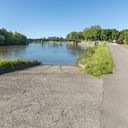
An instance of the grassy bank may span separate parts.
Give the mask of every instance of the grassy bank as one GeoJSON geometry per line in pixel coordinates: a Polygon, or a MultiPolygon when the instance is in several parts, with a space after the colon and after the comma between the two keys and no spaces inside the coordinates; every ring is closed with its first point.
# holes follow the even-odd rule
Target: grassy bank
{"type": "Polygon", "coordinates": [[[36,64],[34,65],[39,64],[39,62],[32,60],[26,60],[12,59],[0,59],[0,68],[14,68],[19,66],[20,68],[20,66],[29,65],[33,65],[36,64]]]}
{"type": "Polygon", "coordinates": [[[77,64],[81,64],[86,66],[85,67],[83,70],[85,70],[83,71],[94,76],[100,76],[104,74],[112,73],[113,69],[113,65],[112,58],[109,51],[108,47],[104,44],[105,45],[100,45],[96,47],[89,48],[88,47],[85,51],[82,56],[78,59],[77,64]]]}
{"type": "Polygon", "coordinates": [[[122,45],[128,48],[128,44],[124,44],[122,45]]]}

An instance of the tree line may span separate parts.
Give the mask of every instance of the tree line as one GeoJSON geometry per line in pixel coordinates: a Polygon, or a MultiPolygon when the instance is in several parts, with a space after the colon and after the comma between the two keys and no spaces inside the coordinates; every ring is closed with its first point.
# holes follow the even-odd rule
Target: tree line
{"type": "Polygon", "coordinates": [[[37,42],[41,43],[40,42],[53,41],[59,42],[60,41],[64,41],[66,40],[62,37],[58,37],[55,36],[46,38],[45,37],[43,38],[32,39],[28,39],[28,43],[29,41],[30,43],[32,42],[36,42],[39,43],[37,42]]]}
{"type": "Polygon", "coordinates": [[[27,37],[24,35],[20,33],[16,32],[7,31],[7,30],[3,28],[1,29],[0,30],[0,45],[15,45],[26,44],[27,42],[27,37]]]}
{"type": "Polygon", "coordinates": [[[128,29],[127,29],[120,31],[119,31],[115,29],[106,29],[102,28],[98,25],[94,25],[96,26],[93,26],[86,28],[81,32],[69,32],[71,33],[67,34],[66,39],[69,40],[74,40],[78,39],[90,41],[111,41],[109,42],[116,41],[120,41],[118,40],[122,41],[121,40],[126,42],[127,44],[128,42],[128,29]]]}
{"type": "Polygon", "coordinates": [[[119,31],[116,29],[105,29],[98,25],[94,25],[96,26],[93,26],[86,28],[81,32],[69,32],[71,33],[67,34],[66,39],[65,39],[61,37],[54,37],[56,36],[46,38],[44,37],[45,38],[33,39],[27,39],[27,37],[25,35],[21,34],[22,33],[8,31],[5,29],[4,28],[0,29],[0,45],[15,45],[26,44],[27,42],[31,42],[36,41],[34,42],[42,41],[40,42],[49,41],[58,41],[75,40],[79,40],[96,41],[110,41],[108,42],[117,41],[125,41],[125,43],[128,43],[128,29],[125,29],[121,31],[119,31]]]}

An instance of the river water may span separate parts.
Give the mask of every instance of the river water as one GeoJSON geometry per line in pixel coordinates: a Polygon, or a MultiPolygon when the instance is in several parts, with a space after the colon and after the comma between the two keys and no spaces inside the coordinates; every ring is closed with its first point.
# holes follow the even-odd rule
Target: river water
{"type": "Polygon", "coordinates": [[[76,63],[77,58],[79,57],[82,52],[81,48],[68,46],[64,43],[60,44],[55,44],[47,43],[42,45],[42,44],[29,43],[31,44],[24,46],[0,46],[0,58],[6,58],[27,59],[32,59],[37,60],[43,64],[49,64],[70,65],[75,65],[76,63]]]}

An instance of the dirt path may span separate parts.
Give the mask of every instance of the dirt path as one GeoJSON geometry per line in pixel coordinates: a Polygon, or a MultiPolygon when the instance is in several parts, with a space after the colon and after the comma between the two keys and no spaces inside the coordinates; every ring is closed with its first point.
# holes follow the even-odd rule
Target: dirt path
{"type": "Polygon", "coordinates": [[[103,81],[100,79],[81,74],[76,66],[61,66],[53,65],[55,66],[48,65],[40,66],[26,70],[11,73],[0,76],[0,128],[100,128],[101,112],[102,93],[103,91],[103,81]]]}
{"type": "Polygon", "coordinates": [[[113,74],[112,75],[108,75],[104,77],[104,92],[103,105],[102,122],[102,128],[128,128],[128,49],[124,47],[122,47],[118,45],[114,45],[110,44],[109,46],[112,54],[113,60],[115,64],[115,69],[113,74]]]}

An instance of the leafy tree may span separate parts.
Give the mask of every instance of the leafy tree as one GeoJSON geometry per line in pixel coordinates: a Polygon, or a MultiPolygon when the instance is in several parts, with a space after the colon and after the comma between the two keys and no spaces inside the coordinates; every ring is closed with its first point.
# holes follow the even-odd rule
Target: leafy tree
{"type": "Polygon", "coordinates": [[[1,40],[3,41],[0,41],[1,43],[0,44],[5,45],[19,44],[26,44],[27,40],[27,37],[22,34],[16,32],[14,33],[10,31],[9,33],[6,29],[2,28],[1,30],[0,28],[0,36],[1,34],[0,40],[1,40]],[[4,36],[4,42],[2,39],[3,39],[4,36]]]}
{"type": "Polygon", "coordinates": [[[84,29],[83,34],[85,40],[92,40],[93,41],[100,40],[101,31],[101,27],[98,25],[94,25],[96,26],[92,26],[88,28],[86,28],[84,29]]]}
{"type": "Polygon", "coordinates": [[[124,39],[127,44],[128,44],[128,35],[126,35],[124,39]]]}
{"type": "Polygon", "coordinates": [[[112,40],[118,40],[119,36],[119,34],[120,34],[118,30],[114,29],[112,29],[112,40]]]}
{"type": "Polygon", "coordinates": [[[0,29],[0,35],[2,35],[6,37],[8,33],[6,29],[5,28],[1,28],[3,29],[0,29]]]}
{"type": "Polygon", "coordinates": [[[5,43],[5,39],[4,36],[0,35],[0,45],[3,45],[5,43]]]}
{"type": "Polygon", "coordinates": [[[27,38],[27,37],[19,33],[15,32],[13,35],[13,39],[16,44],[26,44],[27,38]]]}
{"type": "Polygon", "coordinates": [[[101,36],[101,40],[108,41],[112,41],[112,30],[110,29],[102,29],[101,36]]]}
{"type": "Polygon", "coordinates": [[[50,41],[64,41],[64,38],[60,37],[54,37],[56,36],[53,37],[49,37],[45,40],[50,41]]]}
{"type": "Polygon", "coordinates": [[[124,29],[126,30],[122,30],[120,33],[120,39],[124,40],[127,44],[128,42],[128,29],[124,29]]]}
{"type": "Polygon", "coordinates": [[[8,44],[13,44],[14,43],[13,34],[12,32],[8,32],[6,36],[5,37],[5,43],[8,44]]]}
{"type": "Polygon", "coordinates": [[[82,32],[71,32],[67,35],[66,39],[69,40],[84,39],[83,34],[82,32]]]}

